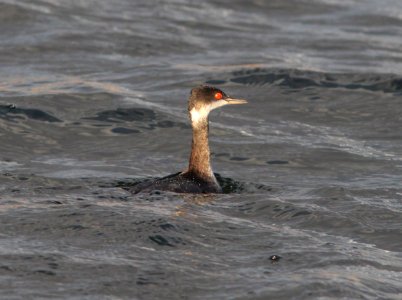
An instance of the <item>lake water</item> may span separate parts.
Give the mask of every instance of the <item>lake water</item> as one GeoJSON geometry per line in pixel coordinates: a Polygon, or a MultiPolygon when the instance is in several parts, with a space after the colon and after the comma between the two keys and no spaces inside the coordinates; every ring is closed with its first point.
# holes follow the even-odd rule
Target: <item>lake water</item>
{"type": "Polygon", "coordinates": [[[0,5],[0,299],[402,299],[402,2],[397,0],[228,1],[32,0],[1,0],[0,5]],[[160,192],[132,195],[121,187],[147,178],[167,175],[185,169],[189,157],[191,133],[187,115],[187,99],[191,88],[200,84],[215,85],[231,95],[249,100],[247,105],[227,107],[214,111],[210,118],[210,141],[214,171],[222,176],[221,182],[232,192],[219,195],[186,195],[160,192]]]}

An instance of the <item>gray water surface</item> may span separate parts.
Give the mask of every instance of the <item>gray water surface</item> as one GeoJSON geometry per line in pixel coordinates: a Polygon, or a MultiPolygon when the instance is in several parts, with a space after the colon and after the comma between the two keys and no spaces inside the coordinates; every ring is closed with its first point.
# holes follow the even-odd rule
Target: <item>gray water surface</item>
{"type": "Polygon", "coordinates": [[[2,0],[0,7],[0,299],[402,299],[402,23],[402,5],[400,1],[211,1],[120,1],[2,0]],[[230,193],[218,195],[186,195],[160,192],[132,195],[122,187],[149,178],[167,175],[187,168],[192,133],[187,118],[187,99],[190,89],[200,84],[215,85],[231,95],[248,99],[248,105],[220,108],[210,116],[210,141],[214,171],[220,174],[224,185],[230,193]]]}

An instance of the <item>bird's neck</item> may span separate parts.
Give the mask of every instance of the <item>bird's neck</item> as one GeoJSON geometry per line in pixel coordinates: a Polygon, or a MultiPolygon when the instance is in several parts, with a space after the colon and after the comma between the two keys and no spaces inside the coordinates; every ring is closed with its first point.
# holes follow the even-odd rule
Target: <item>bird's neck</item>
{"type": "Polygon", "coordinates": [[[208,138],[209,129],[208,114],[202,115],[191,114],[192,126],[193,133],[192,142],[192,148],[189,163],[189,167],[188,171],[193,174],[207,181],[216,181],[211,167],[210,160],[210,152],[208,138]]]}

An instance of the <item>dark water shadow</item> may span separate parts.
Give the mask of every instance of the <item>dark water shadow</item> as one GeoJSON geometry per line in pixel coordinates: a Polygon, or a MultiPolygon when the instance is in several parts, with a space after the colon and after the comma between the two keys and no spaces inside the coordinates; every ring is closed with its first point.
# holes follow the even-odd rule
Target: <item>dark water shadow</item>
{"type": "MultiPolygon", "coordinates": [[[[98,112],[95,116],[83,118],[85,120],[95,121],[100,122],[106,126],[121,125],[111,130],[113,133],[124,134],[140,133],[138,129],[122,127],[122,124],[134,123],[136,128],[150,130],[158,128],[171,128],[175,127],[182,128],[189,128],[189,125],[185,123],[165,119],[166,117],[150,109],[144,108],[116,108],[118,109],[98,112]]],[[[93,126],[100,126],[98,123],[93,126]]]]}
{"type": "Polygon", "coordinates": [[[311,87],[339,88],[350,89],[362,89],[372,91],[378,91],[388,93],[402,94],[402,77],[390,74],[337,74],[335,73],[329,74],[317,72],[289,69],[265,69],[255,68],[257,69],[235,71],[229,81],[245,85],[261,85],[270,84],[295,89],[311,87]]]}
{"type": "Polygon", "coordinates": [[[13,105],[0,105],[0,118],[4,119],[8,121],[16,121],[21,119],[25,117],[34,120],[38,121],[51,122],[62,122],[61,120],[43,111],[38,109],[26,108],[20,108],[13,105]]]}
{"type": "Polygon", "coordinates": [[[156,115],[154,111],[150,109],[140,108],[119,108],[115,110],[110,110],[98,112],[95,117],[88,117],[83,119],[94,120],[104,122],[118,123],[123,122],[130,122],[134,121],[147,122],[156,120],[156,115]]]}

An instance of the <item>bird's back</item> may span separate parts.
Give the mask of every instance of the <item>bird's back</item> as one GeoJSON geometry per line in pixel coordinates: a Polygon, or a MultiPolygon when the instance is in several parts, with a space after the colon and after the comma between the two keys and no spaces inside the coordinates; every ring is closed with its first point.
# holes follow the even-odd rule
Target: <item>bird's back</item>
{"type": "Polygon", "coordinates": [[[188,172],[180,172],[165,177],[154,180],[149,180],[140,183],[130,188],[129,191],[135,194],[142,192],[149,192],[154,190],[169,191],[179,193],[223,193],[221,188],[214,178],[209,180],[202,179],[195,175],[188,172]]]}

